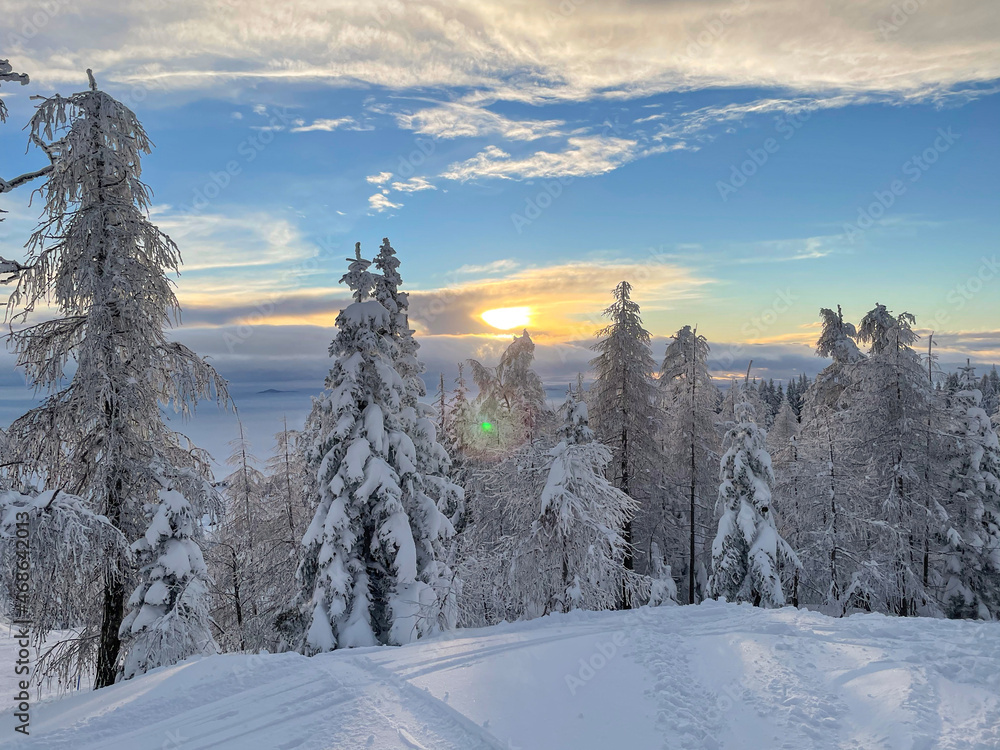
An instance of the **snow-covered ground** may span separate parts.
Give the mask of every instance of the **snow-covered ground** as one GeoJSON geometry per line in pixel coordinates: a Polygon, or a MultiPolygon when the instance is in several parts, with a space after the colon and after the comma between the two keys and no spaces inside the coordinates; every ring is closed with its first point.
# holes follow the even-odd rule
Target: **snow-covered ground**
{"type": "Polygon", "coordinates": [[[1000,749],[1000,624],[858,615],[840,620],[790,608],[770,611],[711,602],[695,607],[667,607],[627,612],[581,613],[458,633],[400,648],[359,649],[307,658],[294,654],[252,656],[228,655],[192,660],[95,693],[80,693],[34,706],[30,740],[12,734],[8,710],[0,731],[0,746],[76,750],[273,750],[423,748],[427,750],[669,748],[817,749],[821,748],[1000,749]]]}

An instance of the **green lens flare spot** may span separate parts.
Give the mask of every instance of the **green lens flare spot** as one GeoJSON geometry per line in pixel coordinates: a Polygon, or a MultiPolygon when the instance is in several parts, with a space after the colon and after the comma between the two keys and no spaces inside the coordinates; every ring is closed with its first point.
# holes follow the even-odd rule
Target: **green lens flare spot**
{"type": "Polygon", "coordinates": [[[489,422],[482,422],[481,427],[482,431],[487,432],[491,432],[494,428],[493,424],[489,422]]]}

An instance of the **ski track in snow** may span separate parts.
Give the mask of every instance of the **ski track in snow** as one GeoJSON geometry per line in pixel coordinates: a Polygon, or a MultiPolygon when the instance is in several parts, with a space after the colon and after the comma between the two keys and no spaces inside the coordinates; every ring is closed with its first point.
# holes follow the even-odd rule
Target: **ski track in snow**
{"type": "Polygon", "coordinates": [[[50,750],[514,750],[633,750],[1000,750],[1000,624],[858,615],[840,620],[790,608],[770,611],[712,602],[696,607],[671,607],[607,613],[579,613],[450,634],[401,648],[360,649],[308,658],[297,655],[226,655],[189,661],[95,693],[77,694],[32,706],[32,738],[13,735],[9,709],[0,725],[0,746],[50,750]]]}

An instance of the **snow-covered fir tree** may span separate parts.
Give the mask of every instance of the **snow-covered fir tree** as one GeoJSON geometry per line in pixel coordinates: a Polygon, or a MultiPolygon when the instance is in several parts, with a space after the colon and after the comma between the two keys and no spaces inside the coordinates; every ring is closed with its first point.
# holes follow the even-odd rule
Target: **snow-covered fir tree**
{"type": "Polygon", "coordinates": [[[562,410],[561,441],[550,451],[546,480],[540,496],[539,512],[526,543],[514,557],[510,574],[518,589],[527,600],[526,610],[531,614],[540,615],[555,611],[565,612],[574,609],[609,609],[615,606],[629,576],[624,564],[626,544],[622,536],[624,525],[635,513],[636,505],[632,498],[612,486],[604,474],[612,455],[607,448],[596,441],[588,423],[587,407],[581,393],[570,390],[562,410]]]}
{"type": "Polygon", "coordinates": [[[417,549],[418,580],[431,586],[437,594],[438,609],[434,615],[426,611],[423,627],[451,629],[455,626],[457,616],[456,593],[460,585],[451,566],[448,539],[454,532],[451,519],[458,519],[464,512],[464,490],[452,480],[450,454],[439,441],[434,408],[420,400],[427,393],[421,375],[425,369],[418,355],[419,347],[408,322],[409,296],[400,290],[399,258],[385,237],[373,264],[382,273],[375,276],[374,296],[390,313],[389,333],[395,344],[394,364],[405,385],[405,396],[400,415],[406,433],[413,444],[416,470],[402,482],[403,504],[413,526],[417,549]],[[429,623],[433,619],[437,620],[436,626],[429,623]]]}
{"type": "Polygon", "coordinates": [[[778,607],[785,605],[778,560],[783,559],[794,565],[799,566],[797,556],[777,531],[772,504],[771,488],[774,482],[770,455],[767,450],[765,432],[755,422],[754,408],[748,396],[739,395],[749,388],[746,384],[739,388],[735,404],[736,420],[725,437],[726,451],[721,460],[720,484],[718,497],[722,512],[712,550],[712,567],[709,582],[709,595],[714,598],[724,597],[728,600],[749,602],[757,606],[778,607]]]}
{"type": "Polygon", "coordinates": [[[128,601],[128,613],[121,624],[120,633],[127,649],[120,670],[126,680],[156,667],[171,665],[192,655],[216,653],[217,646],[211,633],[207,591],[207,569],[199,546],[194,539],[196,532],[196,513],[184,495],[170,485],[158,491],[158,501],[148,509],[152,514],[152,520],[144,535],[132,545],[140,564],[141,581],[128,601]]]}
{"type": "Polygon", "coordinates": [[[982,395],[978,387],[974,367],[968,364],[960,370],[959,383],[960,389],[954,396],[954,455],[951,461],[947,499],[944,504],[948,517],[945,541],[945,566],[942,599],[946,614],[951,617],[977,617],[981,619],[1000,619],[1000,444],[994,427],[982,406],[982,395]]]}
{"type": "MultiPolygon", "coordinates": [[[[591,416],[599,441],[612,450],[612,461],[609,470],[613,485],[638,501],[641,513],[648,502],[653,469],[660,464],[660,450],[654,439],[659,430],[661,415],[658,405],[658,394],[651,377],[656,368],[650,349],[650,334],[642,325],[639,306],[631,297],[631,285],[623,280],[613,289],[614,301],[603,313],[611,322],[599,334],[599,339],[593,348],[599,354],[591,361],[596,377],[589,394],[591,416]]],[[[625,568],[634,569],[632,528],[630,520],[623,528],[626,549],[625,568]]],[[[622,606],[630,606],[627,592],[623,592],[622,606]]]]}
{"type": "Polygon", "coordinates": [[[310,448],[311,463],[317,473],[319,496],[316,513],[303,539],[303,557],[297,576],[302,588],[299,604],[303,617],[302,649],[309,654],[341,647],[406,643],[440,626],[438,592],[432,584],[420,579],[419,557],[450,533],[451,527],[444,515],[424,505],[424,516],[410,518],[404,501],[405,494],[420,483],[415,446],[406,431],[408,424],[401,414],[407,400],[406,383],[396,368],[397,343],[393,336],[393,315],[374,295],[377,281],[369,270],[371,263],[361,257],[359,244],[343,279],[355,300],[337,315],[338,332],[329,350],[334,360],[323,395],[315,402],[310,421],[315,423],[316,444],[310,448]]]}
{"type": "MultiPolygon", "coordinates": [[[[208,466],[164,423],[161,406],[189,414],[198,399],[215,394],[225,399],[225,384],[208,365],[185,346],[165,340],[164,331],[179,311],[167,274],[178,269],[181,257],[175,244],[148,220],[149,190],[141,181],[140,157],[150,151],[150,142],[134,113],[99,89],[91,76],[91,89],[68,97],[54,96],[40,103],[30,123],[31,137],[57,162],[42,189],[45,217],[29,241],[27,262],[13,264],[15,288],[8,301],[8,319],[20,322],[44,302],[54,305],[57,315],[14,331],[12,338],[20,365],[34,387],[52,394],[10,426],[10,443],[20,476],[41,476],[49,488],[63,488],[81,498],[131,541],[144,535],[150,509],[155,513],[162,478],[183,471],[206,472],[208,466]]],[[[128,589],[135,583],[132,569],[115,563],[104,568],[102,590],[88,611],[80,613],[81,642],[89,645],[96,660],[96,687],[115,682],[121,655],[120,633],[128,589]]],[[[149,652],[135,664],[161,660],[149,652]]],[[[173,650],[162,658],[181,655],[173,650]]]]}

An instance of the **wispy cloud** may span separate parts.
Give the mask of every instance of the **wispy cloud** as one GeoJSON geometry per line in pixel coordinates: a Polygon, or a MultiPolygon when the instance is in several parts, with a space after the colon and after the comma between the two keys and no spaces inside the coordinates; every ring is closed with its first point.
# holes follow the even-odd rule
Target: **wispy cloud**
{"type": "Polygon", "coordinates": [[[392,172],[385,171],[366,177],[366,181],[371,184],[381,186],[388,182],[393,176],[392,172]]]}
{"type": "Polygon", "coordinates": [[[328,132],[332,132],[338,130],[373,130],[371,126],[363,126],[354,118],[350,116],[332,119],[315,119],[312,123],[292,128],[291,132],[297,133],[321,131],[328,132]]]}
{"type": "Polygon", "coordinates": [[[596,175],[608,172],[635,158],[638,148],[637,141],[627,139],[593,136],[568,138],[566,149],[560,152],[538,151],[523,157],[515,158],[496,146],[490,146],[470,159],[450,165],[442,176],[448,179],[464,181],[480,178],[528,179],[556,177],[575,177],[596,175]]]}
{"type": "Polygon", "coordinates": [[[404,181],[396,181],[391,183],[392,190],[409,193],[427,190],[436,190],[436,186],[429,182],[426,178],[420,177],[414,177],[404,181]]]}
{"type": "Polygon", "coordinates": [[[475,137],[498,135],[508,140],[531,141],[544,137],[561,135],[560,129],[565,123],[561,120],[513,120],[479,106],[457,103],[449,103],[408,114],[397,114],[396,119],[401,127],[434,137],[443,138],[475,137]]]}

